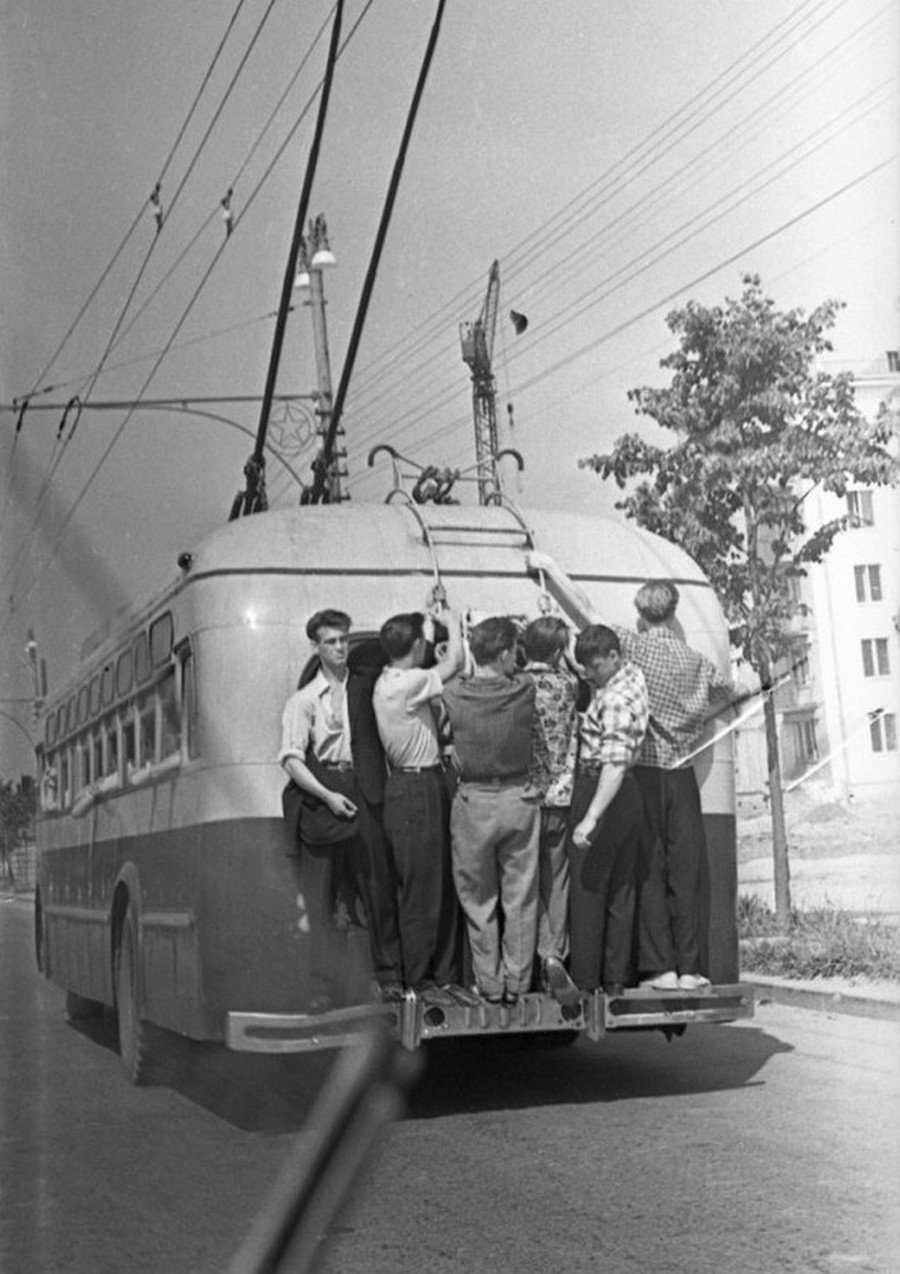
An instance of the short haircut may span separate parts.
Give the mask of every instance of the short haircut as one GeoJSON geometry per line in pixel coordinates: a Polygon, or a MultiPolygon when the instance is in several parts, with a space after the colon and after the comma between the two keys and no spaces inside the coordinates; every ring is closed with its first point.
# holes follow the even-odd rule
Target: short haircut
{"type": "Polygon", "coordinates": [[[493,663],[506,651],[516,649],[517,633],[514,623],[507,617],[489,617],[475,625],[469,632],[469,644],[473,659],[481,666],[493,663]]]}
{"type": "Polygon", "coordinates": [[[604,625],[591,625],[583,630],[576,639],[575,656],[578,663],[585,668],[589,668],[598,657],[608,657],[612,652],[621,653],[620,641],[614,630],[604,625]]]}
{"type": "Polygon", "coordinates": [[[525,654],[529,660],[544,662],[567,649],[569,641],[569,627],[561,617],[545,615],[530,622],[525,630],[523,640],[525,654]]]}
{"type": "Polygon", "coordinates": [[[649,623],[658,624],[667,621],[674,615],[679,599],[678,589],[672,580],[654,579],[644,583],[635,596],[634,603],[639,615],[649,623]]]}
{"type": "Polygon", "coordinates": [[[317,612],[311,617],[306,626],[306,635],[311,642],[316,643],[319,639],[319,633],[326,628],[335,628],[348,633],[352,625],[351,617],[344,612],[334,609],[324,609],[317,612]]]}
{"type": "Polygon", "coordinates": [[[389,659],[396,659],[405,657],[422,634],[424,622],[424,614],[417,612],[394,615],[381,626],[379,637],[383,648],[389,659]]]}

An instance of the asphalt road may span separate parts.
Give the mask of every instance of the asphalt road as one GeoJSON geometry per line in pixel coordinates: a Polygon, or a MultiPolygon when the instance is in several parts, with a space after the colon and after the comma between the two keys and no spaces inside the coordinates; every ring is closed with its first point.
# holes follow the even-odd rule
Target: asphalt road
{"type": "MultiPolygon", "coordinates": [[[[657,1033],[614,1037],[561,1049],[524,1048],[514,1042],[433,1045],[405,1119],[391,1128],[355,1201],[334,1227],[317,1267],[325,1274],[596,1272],[657,1274],[896,1271],[900,1268],[900,1028],[896,1024],[767,1005],[747,1024],[696,1028],[669,1044],[657,1033]]],[[[289,1059],[239,1057],[210,1046],[176,1047],[163,1085],[133,1089],[119,1075],[112,1022],[69,1025],[63,1014],[64,996],[37,976],[32,964],[30,911],[22,900],[0,900],[0,1269],[6,1274],[224,1271],[285,1163],[308,1136],[308,1114],[333,1062],[329,1055],[289,1059]]]]}

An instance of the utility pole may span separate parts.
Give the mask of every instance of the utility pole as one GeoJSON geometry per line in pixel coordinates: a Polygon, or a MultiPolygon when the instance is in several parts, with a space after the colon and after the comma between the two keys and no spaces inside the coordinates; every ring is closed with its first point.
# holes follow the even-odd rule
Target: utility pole
{"type": "MultiPolygon", "coordinates": [[[[301,240],[297,277],[294,284],[296,291],[308,293],[304,303],[310,307],[311,313],[319,401],[317,411],[319,418],[318,436],[320,440],[319,458],[324,458],[333,407],[333,395],[326,321],[323,271],[334,267],[337,263],[328,243],[327,228],[324,216],[320,213],[309,225],[309,240],[301,240]]],[[[337,433],[339,442],[328,463],[325,479],[326,500],[330,503],[340,503],[344,498],[340,480],[348,475],[346,469],[341,467],[347,453],[343,444],[344,430],[339,426],[337,433]]]]}

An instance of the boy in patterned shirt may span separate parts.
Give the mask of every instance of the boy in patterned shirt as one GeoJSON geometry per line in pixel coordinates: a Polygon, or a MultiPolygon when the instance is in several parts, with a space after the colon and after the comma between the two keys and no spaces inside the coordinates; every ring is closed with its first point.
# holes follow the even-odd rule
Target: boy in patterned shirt
{"type": "Polygon", "coordinates": [[[649,712],[647,686],[641,669],[623,657],[617,633],[604,625],[592,625],[579,634],[574,652],[594,695],[580,722],[580,749],[571,809],[570,864],[570,930],[572,978],[583,991],[593,991],[602,985],[607,994],[620,994],[631,978],[636,872],[642,824],[642,801],[633,770],[647,727],[649,712]]]}
{"type": "Polygon", "coordinates": [[[570,631],[562,617],[546,615],[531,622],[524,631],[523,646],[527,661],[524,670],[535,686],[536,727],[543,737],[543,746],[535,749],[535,757],[543,770],[534,774],[534,783],[544,794],[541,808],[539,845],[538,954],[542,987],[551,992],[563,1007],[578,1007],[580,993],[565,968],[569,953],[568,907],[569,893],[569,864],[566,844],[577,751],[577,716],[578,678],[563,662],[570,638],[570,631]]]}

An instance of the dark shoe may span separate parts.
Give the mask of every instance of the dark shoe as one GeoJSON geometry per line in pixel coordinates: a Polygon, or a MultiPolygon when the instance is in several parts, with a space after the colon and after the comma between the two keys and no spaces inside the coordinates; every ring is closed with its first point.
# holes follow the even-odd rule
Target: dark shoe
{"type": "Polygon", "coordinates": [[[625,988],[623,984],[617,983],[610,984],[605,984],[603,990],[607,997],[613,998],[621,996],[624,994],[625,988]]]}
{"type": "Polygon", "coordinates": [[[580,992],[559,958],[555,957],[547,957],[544,962],[544,976],[547,988],[554,998],[562,1007],[570,1009],[577,1008],[580,1004],[580,992]]]}
{"type": "Polygon", "coordinates": [[[416,987],[416,993],[428,1004],[444,1007],[455,1006],[457,1001],[447,988],[441,988],[434,983],[430,983],[416,987]]]}
{"type": "Polygon", "coordinates": [[[518,1003],[519,997],[518,992],[507,989],[504,989],[502,996],[502,1002],[505,1007],[513,1007],[518,1003]]]}
{"type": "Polygon", "coordinates": [[[397,1003],[402,1002],[405,998],[405,989],[400,982],[390,982],[379,985],[379,992],[381,1001],[385,1003],[397,1003]]]}
{"type": "Polygon", "coordinates": [[[480,996],[455,983],[449,983],[442,986],[441,990],[449,995],[454,1003],[469,1008],[477,1008],[482,1003],[480,996]]]}
{"type": "Polygon", "coordinates": [[[476,986],[473,989],[473,993],[479,998],[479,1002],[484,1002],[495,1005],[500,1005],[503,1001],[503,991],[491,992],[487,992],[476,986]]]}

